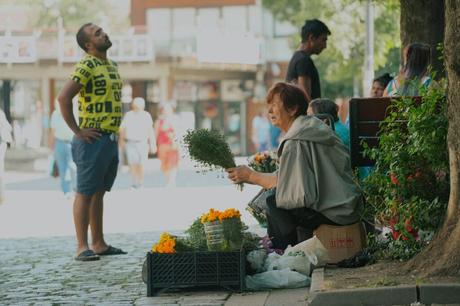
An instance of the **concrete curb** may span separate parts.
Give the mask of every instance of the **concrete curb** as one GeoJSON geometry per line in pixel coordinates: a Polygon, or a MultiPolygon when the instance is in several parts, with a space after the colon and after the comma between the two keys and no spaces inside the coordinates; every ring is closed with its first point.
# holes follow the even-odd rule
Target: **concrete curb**
{"type": "Polygon", "coordinates": [[[344,306],[369,305],[407,305],[417,301],[417,292],[414,286],[402,286],[400,287],[368,288],[343,290],[330,291],[317,293],[312,299],[309,304],[309,306],[325,305],[344,306]]]}
{"type": "Polygon", "coordinates": [[[448,283],[446,284],[423,284],[418,287],[420,295],[420,302],[427,305],[432,304],[449,304],[460,303],[460,284],[456,283],[448,283]]]}
{"type": "Polygon", "coordinates": [[[456,283],[448,284],[433,284],[402,286],[395,286],[372,288],[362,288],[325,291],[324,280],[324,268],[314,269],[312,276],[312,280],[310,290],[310,298],[308,302],[309,306],[325,305],[344,306],[367,305],[399,305],[403,304],[408,305],[418,303],[427,305],[434,304],[449,304],[460,303],[460,284],[456,283]]]}
{"type": "Polygon", "coordinates": [[[313,270],[311,277],[310,291],[310,296],[314,296],[316,294],[325,290],[324,283],[324,268],[318,268],[313,270]]]}

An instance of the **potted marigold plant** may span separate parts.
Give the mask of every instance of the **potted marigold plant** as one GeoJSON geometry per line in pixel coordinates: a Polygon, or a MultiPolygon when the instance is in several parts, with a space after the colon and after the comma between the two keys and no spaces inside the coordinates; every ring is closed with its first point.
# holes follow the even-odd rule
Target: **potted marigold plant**
{"type": "Polygon", "coordinates": [[[241,221],[241,215],[239,211],[233,208],[229,208],[231,209],[227,209],[220,214],[219,219],[222,223],[224,239],[224,250],[240,250],[243,240],[243,225],[241,221]]]}
{"type": "Polygon", "coordinates": [[[223,250],[224,246],[224,242],[223,225],[219,219],[221,212],[212,208],[211,208],[208,213],[203,214],[201,217],[201,221],[204,226],[204,230],[205,232],[208,249],[210,251],[218,251],[223,250]]]}

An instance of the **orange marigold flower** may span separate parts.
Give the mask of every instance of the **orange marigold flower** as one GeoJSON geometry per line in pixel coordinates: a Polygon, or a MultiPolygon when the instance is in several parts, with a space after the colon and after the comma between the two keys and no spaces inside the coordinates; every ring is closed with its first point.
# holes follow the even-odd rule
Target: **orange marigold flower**
{"type": "Polygon", "coordinates": [[[152,252],[161,253],[175,253],[176,239],[175,237],[165,232],[161,234],[160,239],[158,243],[154,244],[152,248],[152,252]]]}
{"type": "Polygon", "coordinates": [[[237,210],[233,208],[229,208],[231,209],[226,209],[225,211],[220,214],[219,220],[222,221],[226,219],[236,218],[240,218],[241,216],[240,212],[237,210]]]}
{"type": "Polygon", "coordinates": [[[221,212],[212,208],[211,208],[208,213],[202,215],[200,219],[201,223],[213,222],[216,221],[220,219],[221,212]]]}

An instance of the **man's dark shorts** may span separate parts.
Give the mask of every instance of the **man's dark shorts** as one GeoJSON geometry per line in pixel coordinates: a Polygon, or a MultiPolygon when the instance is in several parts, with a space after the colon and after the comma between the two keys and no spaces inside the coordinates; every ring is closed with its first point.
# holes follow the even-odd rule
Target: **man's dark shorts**
{"type": "Polygon", "coordinates": [[[110,191],[116,177],[119,162],[118,155],[118,147],[117,140],[113,134],[109,134],[103,133],[101,137],[90,144],[79,138],[74,137],[72,141],[72,156],[77,168],[77,192],[89,197],[99,191],[110,191]]]}

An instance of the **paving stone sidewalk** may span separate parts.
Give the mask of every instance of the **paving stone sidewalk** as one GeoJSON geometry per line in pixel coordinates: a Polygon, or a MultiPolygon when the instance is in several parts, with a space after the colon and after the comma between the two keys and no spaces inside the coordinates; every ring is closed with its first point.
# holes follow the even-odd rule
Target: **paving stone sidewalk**
{"type": "Polygon", "coordinates": [[[106,235],[107,242],[128,251],[129,255],[109,256],[101,257],[101,260],[92,262],[79,262],[74,260],[75,242],[75,237],[58,237],[26,239],[0,240],[0,305],[28,305],[32,304],[49,305],[71,304],[76,305],[133,305],[139,299],[145,296],[146,288],[141,278],[142,263],[146,252],[151,246],[152,242],[158,239],[158,233],[144,233],[140,234],[116,234],[106,235]]]}
{"type": "Polygon", "coordinates": [[[230,306],[243,305],[259,306],[306,305],[309,288],[278,290],[237,294],[222,289],[210,290],[186,290],[166,292],[154,297],[146,297],[146,287],[141,278],[142,265],[146,253],[159,238],[160,232],[149,233],[111,234],[106,235],[106,242],[129,252],[128,255],[109,256],[101,257],[101,260],[92,262],[79,262],[74,260],[75,237],[28,238],[24,239],[0,239],[0,305],[162,305],[215,306],[226,305],[230,306]]]}

